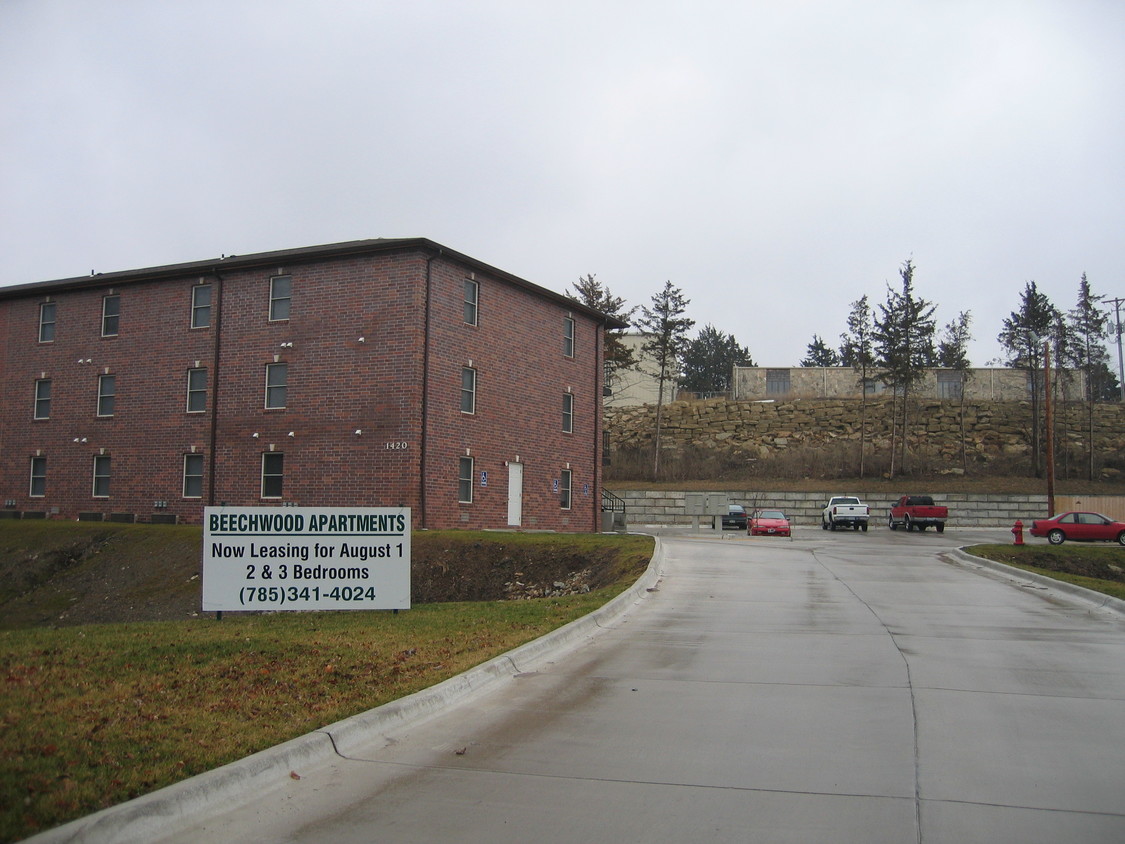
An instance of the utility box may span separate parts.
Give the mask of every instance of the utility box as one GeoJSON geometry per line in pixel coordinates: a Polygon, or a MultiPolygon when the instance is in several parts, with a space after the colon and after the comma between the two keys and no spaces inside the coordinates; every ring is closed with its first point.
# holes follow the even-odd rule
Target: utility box
{"type": "Polygon", "coordinates": [[[699,530],[701,517],[712,518],[712,528],[721,532],[722,528],[721,517],[727,514],[729,501],[726,495],[719,493],[698,493],[690,492],[685,494],[685,514],[692,517],[692,524],[693,530],[699,530]]]}

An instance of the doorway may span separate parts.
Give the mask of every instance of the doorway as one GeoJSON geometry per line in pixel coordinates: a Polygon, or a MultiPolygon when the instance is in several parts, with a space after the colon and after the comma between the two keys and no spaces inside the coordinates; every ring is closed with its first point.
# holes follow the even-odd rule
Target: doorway
{"type": "Polygon", "coordinates": [[[516,462],[508,462],[508,526],[522,526],[523,473],[523,464],[516,462]]]}

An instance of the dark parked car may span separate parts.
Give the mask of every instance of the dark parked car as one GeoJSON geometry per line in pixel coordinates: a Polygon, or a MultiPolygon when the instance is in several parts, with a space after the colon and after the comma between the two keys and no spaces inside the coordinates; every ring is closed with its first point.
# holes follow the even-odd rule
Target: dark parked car
{"type": "Polygon", "coordinates": [[[1101,514],[1088,512],[1067,512],[1048,519],[1033,521],[1029,533],[1036,537],[1046,537],[1050,544],[1058,545],[1069,539],[1073,541],[1115,541],[1125,546],[1125,523],[1112,520],[1101,514]]]}
{"type": "Polygon", "coordinates": [[[728,505],[728,514],[721,516],[722,525],[722,529],[736,529],[745,530],[747,526],[747,513],[742,505],[734,504],[728,505]]]}

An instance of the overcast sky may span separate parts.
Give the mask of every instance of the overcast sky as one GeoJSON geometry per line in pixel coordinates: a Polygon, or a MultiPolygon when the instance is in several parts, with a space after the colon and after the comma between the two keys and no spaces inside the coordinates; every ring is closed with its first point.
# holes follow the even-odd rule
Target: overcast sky
{"type": "Polygon", "coordinates": [[[426,237],[560,293],[590,272],[630,305],[647,304],[668,279],[690,299],[687,316],[734,335],[760,365],[796,366],[815,332],[836,346],[852,302],[864,294],[881,303],[903,260],[914,260],[916,293],[936,303],[939,327],[967,309],[974,317],[973,365],[985,365],[1001,353],[995,337],[1030,279],[1061,309],[1073,308],[1083,271],[1097,293],[1125,298],[1125,4],[1117,0],[813,0],[646,2],[244,0],[0,0],[0,285],[372,237],[426,237]]]}

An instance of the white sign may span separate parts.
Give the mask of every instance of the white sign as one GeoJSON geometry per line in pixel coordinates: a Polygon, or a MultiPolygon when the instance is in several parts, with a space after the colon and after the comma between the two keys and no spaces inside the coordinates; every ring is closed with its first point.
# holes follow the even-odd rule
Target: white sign
{"type": "Polygon", "coordinates": [[[393,609],[410,608],[410,547],[411,513],[409,508],[206,507],[204,511],[202,598],[202,611],[393,609]]]}

